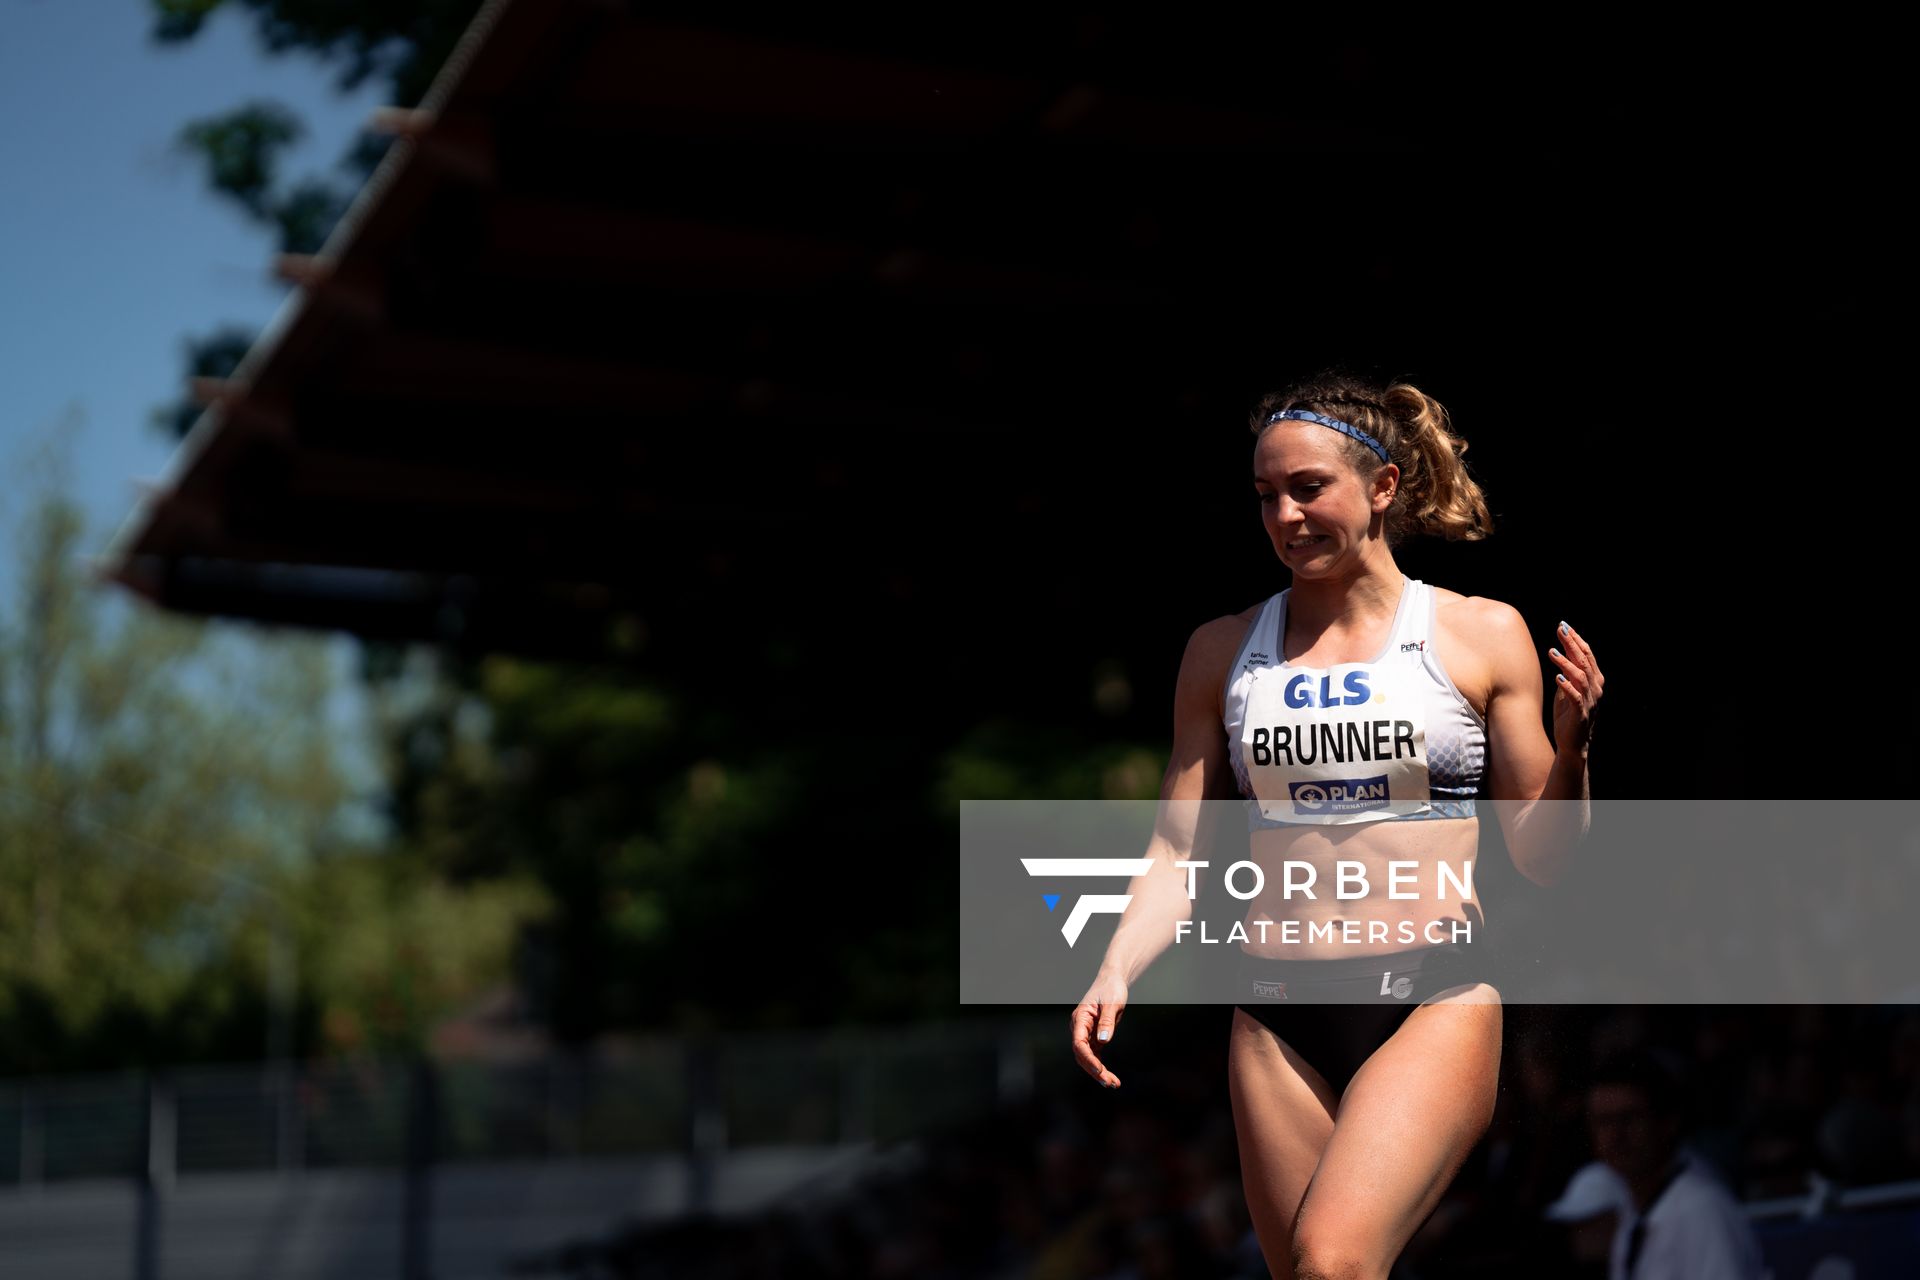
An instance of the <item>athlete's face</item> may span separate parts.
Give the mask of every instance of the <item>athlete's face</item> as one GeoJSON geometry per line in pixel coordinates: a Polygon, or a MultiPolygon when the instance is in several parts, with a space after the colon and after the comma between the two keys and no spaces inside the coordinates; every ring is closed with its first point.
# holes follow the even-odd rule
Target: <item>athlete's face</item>
{"type": "Polygon", "coordinates": [[[1317,576],[1352,562],[1368,536],[1376,517],[1388,510],[1399,475],[1397,466],[1387,464],[1376,477],[1362,477],[1341,447],[1346,437],[1318,423],[1283,420],[1267,430],[1259,439],[1254,454],[1254,484],[1260,498],[1263,522],[1279,558],[1298,575],[1317,576]]]}

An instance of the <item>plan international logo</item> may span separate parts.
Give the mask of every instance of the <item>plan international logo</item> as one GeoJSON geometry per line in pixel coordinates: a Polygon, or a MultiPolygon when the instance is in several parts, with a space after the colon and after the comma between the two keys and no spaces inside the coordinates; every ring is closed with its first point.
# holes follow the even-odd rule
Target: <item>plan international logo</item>
{"type": "Polygon", "coordinates": [[[1342,814],[1385,808],[1390,802],[1387,774],[1370,777],[1287,783],[1296,813],[1304,815],[1342,814]]]}
{"type": "MultiPolygon", "coordinates": [[[[1134,877],[1145,873],[1152,865],[1151,858],[1021,858],[1029,875],[1045,878],[1076,877],[1134,877]]],[[[1071,948],[1093,914],[1122,914],[1133,899],[1130,894],[1087,894],[1076,900],[1060,930],[1071,948]]],[[[1042,897],[1050,913],[1055,910],[1061,898],[1059,893],[1045,893],[1042,897]]]]}

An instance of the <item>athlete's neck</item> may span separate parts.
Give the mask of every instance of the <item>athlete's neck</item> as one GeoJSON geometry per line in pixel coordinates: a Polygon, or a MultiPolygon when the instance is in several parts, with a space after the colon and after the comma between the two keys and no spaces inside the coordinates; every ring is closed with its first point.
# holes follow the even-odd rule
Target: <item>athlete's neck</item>
{"type": "Polygon", "coordinates": [[[1380,565],[1346,578],[1305,579],[1294,577],[1286,604],[1290,629],[1297,624],[1300,635],[1317,638],[1332,633],[1338,635],[1361,634],[1371,631],[1378,624],[1390,623],[1398,607],[1406,579],[1389,557],[1380,565]]]}

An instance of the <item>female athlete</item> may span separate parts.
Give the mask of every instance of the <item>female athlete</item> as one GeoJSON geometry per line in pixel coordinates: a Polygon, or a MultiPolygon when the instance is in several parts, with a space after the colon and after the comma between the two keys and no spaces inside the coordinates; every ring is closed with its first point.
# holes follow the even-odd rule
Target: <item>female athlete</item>
{"type": "Polygon", "coordinates": [[[1260,605],[1204,624],[1191,635],[1176,684],[1174,744],[1149,857],[1091,988],[1073,1013],[1072,1046],[1083,1069],[1110,1088],[1121,1084],[1096,1053],[1117,1028],[1133,983],[1192,913],[1182,860],[1192,858],[1200,804],[1173,804],[1240,795],[1248,801],[1251,856],[1264,878],[1247,905],[1228,1057],[1229,1088],[1249,1209],[1265,1259],[1275,1277],[1384,1277],[1490,1123],[1496,1098],[1503,1015],[1470,866],[1479,842],[1475,800],[1491,800],[1518,869],[1537,884],[1557,881],[1588,826],[1587,749],[1603,679],[1589,643],[1562,621],[1546,654],[1556,670],[1551,742],[1542,724],[1543,677],[1528,626],[1513,606],[1408,579],[1392,552],[1408,533],[1479,540],[1492,523],[1442,405],[1413,386],[1329,373],[1262,401],[1254,413],[1253,478],[1266,531],[1292,585],[1260,605]],[[1358,865],[1367,894],[1342,899],[1331,890],[1358,865]],[[1388,897],[1390,863],[1397,863],[1403,897],[1388,897]]]}

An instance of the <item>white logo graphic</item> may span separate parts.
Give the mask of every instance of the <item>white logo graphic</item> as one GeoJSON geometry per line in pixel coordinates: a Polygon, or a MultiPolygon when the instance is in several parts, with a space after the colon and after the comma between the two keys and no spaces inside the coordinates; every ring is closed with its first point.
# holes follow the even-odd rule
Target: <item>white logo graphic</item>
{"type": "MultiPolygon", "coordinates": [[[[1040,877],[1122,876],[1129,878],[1143,874],[1152,866],[1152,859],[1144,858],[1120,858],[1095,859],[1072,858],[1059,859],[1041,858],[1025,858],[1021,860],[1030,875],[1040,877]]],[[[1069,947],[1073,946],[1090,916],[1094,914],[1121,914],[1131,902],[1131,894],[1099,895],[1084,895],[1076,901],[1061,929],[1069,947]]]]}
{"type": "Polygon", "coordinates": [[[1390,994],[1399,1000],[1409,997],[1412,987],[1411,979],[1404,977],[1392,979],[1391,971],[1384,971],[1379,994],[1385,995],[1390,994]]]}

